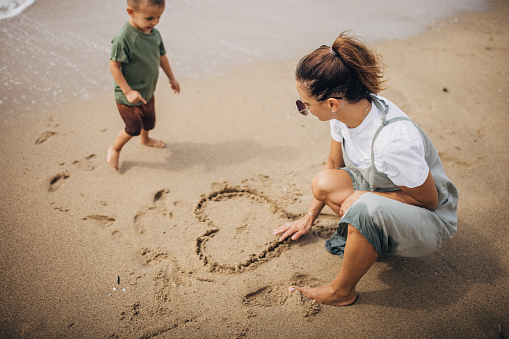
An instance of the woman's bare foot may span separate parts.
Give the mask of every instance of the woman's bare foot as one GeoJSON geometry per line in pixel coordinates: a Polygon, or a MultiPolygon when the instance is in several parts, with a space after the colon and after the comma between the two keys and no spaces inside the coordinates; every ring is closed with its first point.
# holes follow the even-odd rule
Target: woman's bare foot
{"type": "Polygon", "coordinates": [[[143,145],[149,146],[152,147],[163,148],[166,146],[164,142],[160,140],[150,138],[146,138],[148,139],[141,141],[143,145]]]}
{"type": "Polygon", "coordinates": [[[118,166],[119,156],[120,152],[115,150],[112,145],[111,147],[109,147],[107,154],[107,161],[110,166],[116,170],[118,170],[118,166]]]}
{"type": "Polygon", "coordinates": [[[355,291],[346,296],[335,293],[331,285],[328,285],[317,288],[312,288],[307,286],[303,287],[290,286],[288,291],[293,292],[298,291],[305,295],[309,300],[315,300],[320,303],[323,304],[335,306],[347,306],[352,304],[356,301],[357,297],[355,291]]]}

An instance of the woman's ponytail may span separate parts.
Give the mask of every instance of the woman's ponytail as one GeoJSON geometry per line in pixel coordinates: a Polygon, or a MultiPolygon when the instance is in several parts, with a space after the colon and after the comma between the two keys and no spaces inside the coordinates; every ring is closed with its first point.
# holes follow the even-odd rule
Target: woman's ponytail
{"type": "Polygon", "coordinates": [[[319,100],[323,100],[329,97],[342,96],[350,102],[357,102],[365,98],[369,98],[370,93],[379,93],[383,88],[383,65],[377,53],[369,49],[357,38],[349,36],[344,31],[338,37],[331,47],[323,46],[301,59],[296,70],[296,79],[307,88],[310,94],[319,100]]]}

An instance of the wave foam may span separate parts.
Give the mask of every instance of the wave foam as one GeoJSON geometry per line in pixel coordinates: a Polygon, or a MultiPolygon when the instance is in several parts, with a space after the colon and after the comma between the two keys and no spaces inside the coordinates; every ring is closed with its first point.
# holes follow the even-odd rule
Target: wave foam
{"type": "Polygon", "coordinates": [[[36,0],[0,0],[0,20],[8,18],[13,17],[20,14],[23,10],[32,5],[36,0]]]}

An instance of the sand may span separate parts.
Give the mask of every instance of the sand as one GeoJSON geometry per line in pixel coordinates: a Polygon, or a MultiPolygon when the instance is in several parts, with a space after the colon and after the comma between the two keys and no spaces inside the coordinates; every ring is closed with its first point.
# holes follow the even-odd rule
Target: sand
{"type": "Polygon", "coordinates": [[[111,90],[97,92],[90,97],[76,96],[62,103],[41,106],[35,114],[1,114],[0,131],[1,156],[0,227],[1,250],[0,337],[120,337],[125,338],[222,337],[272,338],[277,337],[462,337],[495,338],[509,333],[509,248],[506,242],[508,181],[509,105],[509,1],[497,1],[490,12],[474,13],[434,25],[427,33],[407,40],[382,42],[373,46],[384,56],[390,88],[382,93],[406,111],[426,131],[439,150],[446,171],[460,191],[458,232],[440,251],[422,258],[385,257],[377,261],[358,285],[359,300],[352,306],[340,308],[321,305],[286,291],[290,284],[318,286],[333,280],[343,261],[324,250],[324,242],[333,232],[339,218],[325,208],[310,234],[294,242],[278,243],[271,230],[305,213],[311,198],[310,181],[326,160],[330,139],[328,124],[296,113],[293,71],[297,62],[248,64],[222,76],[181,80],[182,94],[176,97],[162,76],[156,94],[157,124],[152,136],[165,140],[166,149],[145,148],[134,138],[122,151],[118,173],[106,164],[106,151],[123,125],[118,115],[111,90]]]}

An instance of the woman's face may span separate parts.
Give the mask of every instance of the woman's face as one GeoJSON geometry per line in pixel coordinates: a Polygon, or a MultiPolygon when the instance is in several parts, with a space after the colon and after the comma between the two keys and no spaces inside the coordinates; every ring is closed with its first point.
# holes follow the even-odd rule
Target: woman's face
{"type": "Polygon", "coordinates": [[[322,121],[328,121],[335,118],[329,103],[329,100],[327,100],[320,102],[314,98],[311,97],[305,87],[301,83],[297,82],[296,87],[302,101],[306,106],[311,114],[315,116],[322,121]]]}

